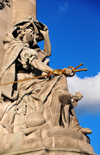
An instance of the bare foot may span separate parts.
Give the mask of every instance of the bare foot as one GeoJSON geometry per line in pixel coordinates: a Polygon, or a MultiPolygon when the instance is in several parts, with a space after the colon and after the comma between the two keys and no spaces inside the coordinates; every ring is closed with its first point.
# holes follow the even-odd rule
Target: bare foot
{"type": "Polygon", "coordinates": [[[88,128],[81,128],[79,131],[85,134],[91,134],[92,132],[93,131],[88,128]]]}
{"type": "Polygon", "coordinates": [[[75,100],[82,100],[80,99],[84,96],[79,92],[76,92],[75,96],[72,98],[75,100]]]}

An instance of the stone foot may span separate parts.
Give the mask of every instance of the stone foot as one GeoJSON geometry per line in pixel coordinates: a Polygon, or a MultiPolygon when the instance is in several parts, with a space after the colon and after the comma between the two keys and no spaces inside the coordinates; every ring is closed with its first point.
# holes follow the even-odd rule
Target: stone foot
{"type": "Polygon", "coordinates": [[[79,99],[80,101],[83,96],[80,92],[76,92],[75,97],[74,95],[73,99],[78,101],[79,99]]]}
{"type": "Polygon", "coordinates": [[[82,129],[78,130],[84,134],[91,134],[92,132],[93,131],[88,128],[80,128],[82,129]]]}

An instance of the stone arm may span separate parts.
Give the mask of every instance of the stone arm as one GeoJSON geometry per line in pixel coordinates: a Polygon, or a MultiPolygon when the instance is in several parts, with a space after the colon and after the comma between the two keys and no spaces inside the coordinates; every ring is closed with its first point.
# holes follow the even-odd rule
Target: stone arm
{"type": "Polygon", "coordinates": [[[48,65],[41,61],[41,59],[38,59],[38,54],[35,50],[28,48],[24,48],[22,52],[20,54],[20,59],[18,59],[23,66],[23,68],[27,70],[28,69],[30,65],[35,68],[43,72],[46,70],[53,71],[53,69],[48,66],[48,65]]]}
{"type": "Polygon", "coordinates": [[[44,39],[44,51],[45,57],[49,57],[51,54],[51,45],[49,37],[49,33],[48,29],[45,31],[40,30],[40,33],[43,35],[44,39]]]}
{"type": "Polygon", "coordinates": [[[42,35],[44,39],[44,50],[38,49],[34,49],[37,51],[38,55],[37,56],[38,60],[43,61],[44,61],[45,58],[50,56],[51,54],[51,46],[49,37],[49,33],[47,29],[46,31],[40,30],[40,32],[42,35]]]}
{"type": "Polygon", "coordinates": [[[37,59],[32,59],[34,60],[29,59],[29,64],[35,68],[37,68],[39,70],[44,72],[46,70],[53,71],[53,69],[44,63],[37,59]]]}
{"type": "MultiPolygon", "coordinates": [[[[53,70],[53,69],[39,59],[38,59],[37,55],[38,56],[37,52],[35,50],[27,48],[24,48],[20,55],[20,59],[19,60],[23,66],[24,69],[25,67],[26,71],[29,67],[28,66],[30,65],[35,68],[43,72],[45,72],[45,70],[48,70],[52,72],[53,70]]],[[[69,75],[73,72],[72,71],[71,69],[66,69],[66,74],[69,75]]]]}
{"type": "MultiPolygon", "coordinates": [[[[35,59],[31,61],[31,60],[30,58],[29,63],[30,65],[34,67],[43,72],[45,72],[45,70],[51,71],[52,73],[53,69],[46,64],[37,59],[35,59]]],[[[71,69],[66,69],[66,73],[67,75],[71,75],[72,71],[71,69]]]]}
{"type": "Polygon", "coordinates": [[[81,100],[83,96],[80,92],[76,92],[75,95],[71,94],[71,108],[70,106],[71,110],[70,108],[72,116],[74,116],[76,119],[78,123],[78,120],[75,113],[74,109],[77,105],[79,100],[81,100]]]}

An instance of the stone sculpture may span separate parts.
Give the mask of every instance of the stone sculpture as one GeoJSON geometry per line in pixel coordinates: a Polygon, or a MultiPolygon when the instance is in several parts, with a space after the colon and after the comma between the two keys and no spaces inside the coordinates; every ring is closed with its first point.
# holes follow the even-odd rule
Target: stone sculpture
{"type": "MultiPolygon", "coordinates": [[[[78,100],[82,99],[82,94],[78,92],[74,96],[68,92],[68,88],[65,75],[57,76],[50,79],[45,78],[41,79],[36,79],[25,81],[15,84],[10,84],[5,86],[1,86],[1,103],[0,114],[1,126],[5,128],[8,133],[15,133],[21,130],[27,132],[27,128],[34,131],[34,127],[38,129],[45,124],[51,128],[54,127],[60,127],[73,129],[78,131],[78,130],[84,133],[91,133],[90,129],[80,127],[77,119],[75,115],[74,108],[77,104],[78,100]],[[21,124],[18,127],[17,124],[21,124]],[[18,123],[19,116],[20,119],[18,123]]],[[[23,20],[16,23],[12,28],[11,32],[7,33],[4,39],[4,44],[5,54],[4,61],[1,73],[1,84],[13,81],[32,77],[34,76],[38,76],[44,73],[45,70],[53,71],[54,70],[47,65],[48,61],[46,58],[51,55],[51,47],[48,32],[48,28],[44,25],[36,20],[30,19],[23,20]],[[44,48],[43,52],[38,46],[36,42],[42,40],[43,38],[45,43],[44,48]]],[[[66,69],[66,74],[70,75],[73,71],[70,69],[66,69]]]]}
{"type": "Polygon", "coordinates": [[[10,7],[10,3],[9,5],[10,0],[0,0],[0,8],[1,10],[6,7],[5,6],[6,4],[9,8],[10,7]]]}
{"type": "MultiPolygon", "coordinates": [[[[0,91],[1,95],[0,100],[0,135],[10,134],[14,134],[19,132],[23,132],[26,137],[30,137],[33,135],[37,137],[44,137],[49,134],[55,136],[55,129],[58,135],[61,135],[68,130],[77,131],[84,134],[88,134],[92,132],[89,128],[82,128],[79,124],[78,120],[75,114],[74,108],[76,107],[78,101],[83,97],[81,93],[77,91],[75,95],[69,93],[66,79],[65,75],[69,76],[73,73],[71,69],[64,69],[65,74],[55,76],[50,78],[45,78],[45,77],[37,79],[33,79],[5,85],[0,86],[0,91]]],[[[49,38],[48,30],[47,26],[36,20],[33,20],[30,16],[28,19],[24,19],[14,24],[8,32],[3,40],[5,53],[3,64],[1,72],[1,84],[7,83],[11,82],[25,79],[39,76],[47,74],[47,70],[53,73],[53,69],[48,66],[49,61],[50,60],[46,58],[51,55],[51,46],[49,38]],[[37,44],[37,42],[43,40],[44,40],[44,50],[42,51],[37,44]]]]}

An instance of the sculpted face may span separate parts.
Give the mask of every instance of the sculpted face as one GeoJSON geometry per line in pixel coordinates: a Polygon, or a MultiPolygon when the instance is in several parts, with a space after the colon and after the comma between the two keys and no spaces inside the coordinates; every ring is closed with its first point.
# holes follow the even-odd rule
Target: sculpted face
{"type": "Polygon", "coordinates": [[[25,32],[25,34],[23,38],[23,42],[30,44],[32,43],[34,45],[32,46],[37,45],[37,40],[35,39],[37,39],[36,35],[34,31],[30,29],[27,29],[25,32]]]}

